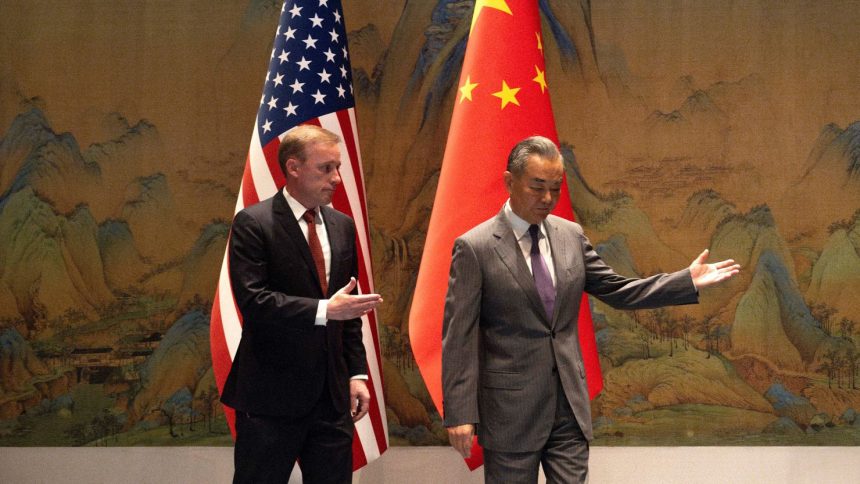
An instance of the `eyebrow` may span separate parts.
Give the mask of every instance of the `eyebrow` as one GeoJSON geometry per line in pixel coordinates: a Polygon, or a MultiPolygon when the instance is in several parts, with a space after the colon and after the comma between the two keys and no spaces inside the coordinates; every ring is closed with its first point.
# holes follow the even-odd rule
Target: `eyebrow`
{"type": "Polygon", "coordinates": [[[553,182],[561,183],[563,182],[563,178],[561,178],[556,181],[549,181],[541,178],[535,177],[530,179],[531,182],[544,183],[555,183],[553,182]]]}

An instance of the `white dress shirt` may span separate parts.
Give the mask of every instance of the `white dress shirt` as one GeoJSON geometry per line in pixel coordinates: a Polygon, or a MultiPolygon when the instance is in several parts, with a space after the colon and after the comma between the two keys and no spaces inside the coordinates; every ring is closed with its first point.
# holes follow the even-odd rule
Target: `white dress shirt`
{"type": "MultiPolygon", "coordinates": [[[[330,280],[331,260],[331,247],[320,208],[316,206],[315,211],[315,225],[316,231],[322,250],[325,268],[326,280],[330,280]]],[[[306,240],[308,237],[308,224],[303,217],[305,212],[309,210],[298,201],[291,196],[285,186],[283,192],[291,210],[295,216],[299,226],[306,240]]],[[[320,300],[317,310],[315,320],[315,324],[324,326],[328,323],[326,317],[327,311],[328,299],[320,300]]]]}
{"type": "MultiPolygon", "coordinates": [[[[320,243],[324,258],[326,279],[330,281],[331,263],[331,248],[324,222],[321,210],[317,206],[315,209],[315,218],[316,232],[320,243]]],[[[299,226],[306,240],[308,237],[308,223],[304,220],[303,215],[308,209],[290,195],[285,186],[283,192],[290,208],[295,216],[299,226]]],[[[319,301],[315,319],[315,325],[323,326],[327,326],[327,308],[329,301],[327,298],[319,301]]],[[[367,380],[370,378],[365,374],[359,374],[350,376],[350,380],[367,380]]]]}
{"type": "MultiPolygon", "coordinates": [[[[504,212],[510,223],[513,231],[529,270],[533,273],[531,261],[531,254],[532,240],[528,230],[531,224],[514,213],[510,206],[510,199],[504,204],[504,212]]],[[[546,228],[542,222],[539,226],[540,230],[538,238],[538,247],[547,267],[554,287],[556,284],[556,275],[551,252],[551,248],[546,233],[546,228]]]]}

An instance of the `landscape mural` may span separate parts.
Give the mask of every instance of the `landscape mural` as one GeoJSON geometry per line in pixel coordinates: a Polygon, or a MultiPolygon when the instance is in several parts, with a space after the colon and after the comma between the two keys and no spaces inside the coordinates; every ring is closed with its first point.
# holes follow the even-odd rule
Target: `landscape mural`
{"type": "MultiPolygon", "coordinates": [[[[734,258],[745,268],[731,283],[702,292],[699,306],[620,312],[591,299],[605,388],[593,403],[596,445],[860,445],[860,195],[860,10],[856,1],[540,1],[547,73],[576,216],[604,259],[624,275],[644,275],[683,268],[707,246],[715,259],[734,258]]],[[[0,3],[0,446],[231,445],[231,439],[218,401],[209,356],[209,314],[281,3],[270,0],[132,2],[13,0],[0,3]]],[[[386,297],[379,316],[389,428],[393,445],[444,445],[448,439],[412,359],[407,332],[407,317],[455,97],[473,1],[346,0],[343,13],[348,28],[370,220],[376,289],[386,297]]]]}

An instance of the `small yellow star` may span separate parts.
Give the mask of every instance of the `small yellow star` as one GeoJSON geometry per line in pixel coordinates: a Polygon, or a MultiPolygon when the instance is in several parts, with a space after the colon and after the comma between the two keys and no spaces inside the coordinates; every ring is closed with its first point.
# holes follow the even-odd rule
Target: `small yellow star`
{"type": "Polygon", "coordinates": [[[472,31],[479,15],[484,7],[493,8],[499,10],[508,14],[513,15],[505,0],[477,0],[474,7],[474,10],[470,28],[470,32],[472,31]]]}
{"type": "Polygon", "coordinates": [[[516,97],[517,94],[520,88],[510,88],[503,79],[502,86],[502,90],[491,94],[501,99],[501,109],[505,108],[507,104],[512,103],[518,106],[520,105],[516,97]]]}
{"type": "Polygon", "coordinates": [[[468,76],[464,83],[459,89],[461,94],[459,102],[461,103],[465,99],[472,101],[472,92],[479,83],[471,83],[470,76],[468,76]]]}
{"type": "Polygon", "coordinates": [[[542,53],[543,51],[542,42],[541,38],[540,33],[536,32],[535,34],[537,39],[537,47],[542,53]]]}
{"type": "Polygon", "coordinates": [[[531,80],[539,84],[542,93],[544,93],[547,87],[547,84],[545,78],[545,72],[540,70],[537,65],[535,68],[537,76],[531,80]]]}

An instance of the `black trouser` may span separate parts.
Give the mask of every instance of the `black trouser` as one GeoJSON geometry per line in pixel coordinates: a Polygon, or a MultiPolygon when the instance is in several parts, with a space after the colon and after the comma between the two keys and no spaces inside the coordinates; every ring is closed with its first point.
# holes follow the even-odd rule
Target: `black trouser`
{"type": "Polygon", "coordinates": [[[323,396],[309,415],[301,419],[291,419],[236,412],[236,439],[234,457],[235,472],[233,484],[258,483],[287,483],[298,458],[304,483],[349,483],[352,479],[352,453],[353,425],[349,412],[338,414],[333,408],[328,392],[323,392],[323,396]]]}

